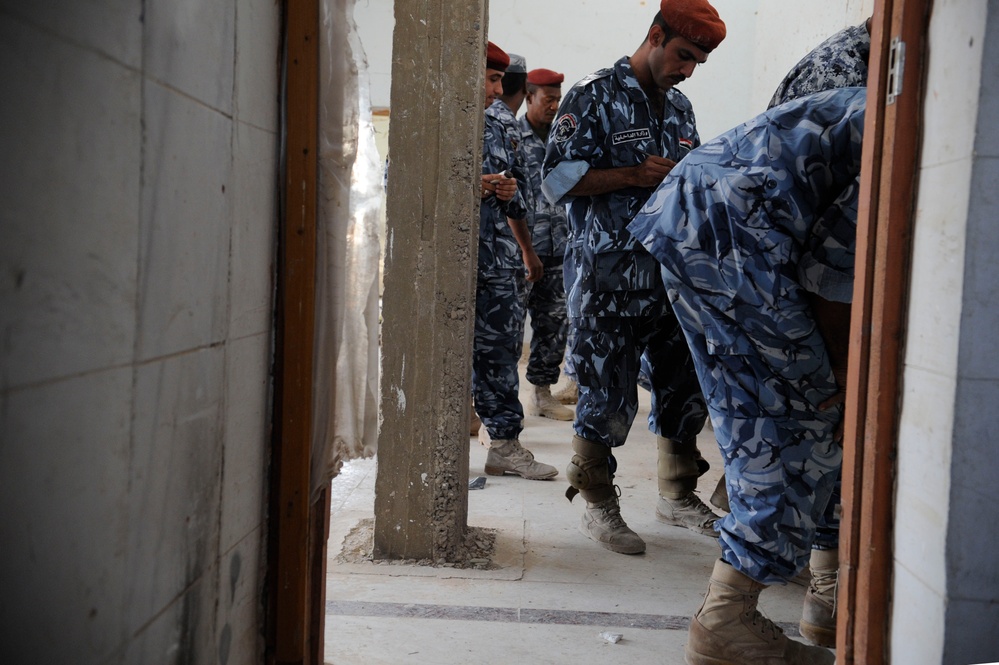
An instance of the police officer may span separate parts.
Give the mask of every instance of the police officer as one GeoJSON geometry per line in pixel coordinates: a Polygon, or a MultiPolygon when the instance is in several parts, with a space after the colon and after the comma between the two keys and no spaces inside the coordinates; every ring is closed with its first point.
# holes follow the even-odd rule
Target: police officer
{"type": "MultiPolygon", "coordinates": [[[[769,104],[769,108],[817,92],[846,87],[866,87],[868,75],[868,63],[871,44],[869,17],[864,23],[846,28],[828,38],[799,61],[788,73],[779,85],[769,104]]],[[[838,480],[825,515],[819,523],[809,562],[811,577],[804,601],[799,630],[804,637],[819,646],[834,647],[836,640],[836,594],[838,582],[838,568],[839,520],[834,507],[840,502],[840,483],[838,480]]],[[[827,309],[848,332],[850,316],[849,305],[844,305],[839,312],[827,309]]]]}
{"type": "Polygon", "coordinates": [[[613,480],[616,465],[612,449],[624,443],[637,412],[637,379],[642,353],[647,354],[652,388],[651,430],[657,434],[659,493],[656,515],[662,521],[713,536],[716,517],[694,493],[698,477],[709,468],[696,447],[696,436],[703,426],[706,412],[686,343],[666,299],[658,264],[632,237],[625,228],[677,161],[699,144],[691,104],[674,86],[689,77],[725,36],[725,25],[706,0],[663,0],[641,46],[629,57],[578,82],[565,96],[551,131],[544,167],[544,190],[551,202],[566,204],[571,229],[565,267],[568,309],[573,331],[571,353],[579,387],[572,446],[575,453],[567,469],[570,501],[577,491],[587,501],[579,530],[610,551],[632,554],[644,552],[646,543],[623,520],[613,480]]]}
{"type": "Polygon", "coordinates": [[[502,81],[511,58],[490,41],[487,48],[484,134],[475,319],[472,361],[472,386],[474,407],[491,438],[484,471],[491,475],[515,474],[530,479],[549,479],[557,475],[556,467],[535,461],[532,453],[520,445],[519,435],[523,428],[523,411],[518,397],[519,379],[517,368],[523,343],[525,279],[535,281],[540,278],[543,268],[531,245],[530,234],[525,220],[526,210],[515,178],[504,175],[517,167],[516,122],[511,110],[498,98],[503,94],[502,81]]]}
{"type": "Polygon", "coordinates": [[[675,168],[628,228],[662,264],[666,287],[692,352],[725,466],[731,512],[719,521],[721,557],[715,564],[704,602],[691,622],[686,654],[688,664],[833,664],[832,652],[790,640],[756,610],[758,595],[767,585],[786,583],[805,567],[821,520],[832,507],[830,500],[842,462],[841,427],[847,329],[831,311],[852,299],[858,192],[865,105],[865,88],[841,88],[782,104],[709,142],[675,168]]]}
{"type": "Polygon", "coordinates": [[[520,149],[524,168],[524,193],[533,246],[543,265],[542,278],[528,285],[526,308],[530,316],[532,332],[530,353],[525,376],[533,388],[528,408],[528,414],[564,421],[572,420],[575,414],[552,395],[550,387],[558,382],[562,360],[565,353],[568,327],[563,276],[563,263],[567,232],[567,220],[564,206],[552,205],[541,191],[542,169],[547,138],[558,109],[564,75],[548,69],[534,69],[526,74],[526,112],[519,120],[520,149]]]}

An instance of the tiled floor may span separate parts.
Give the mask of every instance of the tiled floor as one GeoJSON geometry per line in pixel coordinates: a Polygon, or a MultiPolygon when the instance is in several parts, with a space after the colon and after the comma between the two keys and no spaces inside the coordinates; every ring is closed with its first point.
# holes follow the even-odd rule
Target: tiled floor
{"type": "MultiPolygon", "coordinates": [[[[605,551],[578,532],[582,499],[570,504],[565,498],[564,467],[570,457],[571,424],[527,416],[521,440],[539,459],[559,467],[560,475],[553,481],[527,481],[515,476],[489,477],[484,490],[469,492],[469,525],[500,530],[493,562],[501,566],[493,571],[361,563],[336,563],[345,534],[361,520],[373,516],[375,460],[349,462],[334,483],[327,590],[326,662],[336,665],[420,664],[563,664],[682,664],[687,621],[701,601],[718,549],[717,540],[657,522],[653,514],[657,497],[655,437],[647,431],[648,393],[639,391],[644,402],[627,444],[616,451],[623,517],[648,542],[645,555],[629,556],[605,551]],[[622,635],[616,644],[601,636],[606,632],[622,635]]],[[[762,610],[796,636],[804,587],[793,585],[768,589],[761,597],[762,610]]],[[[700,483],[703,498],[709,496],[721,471],[717,449],[710,430],[704,430],[698,444],[713,466],[700,483]]],[[[482,475],[486,449],[473,438],[470,443],[470,477],[482,475]]]]}

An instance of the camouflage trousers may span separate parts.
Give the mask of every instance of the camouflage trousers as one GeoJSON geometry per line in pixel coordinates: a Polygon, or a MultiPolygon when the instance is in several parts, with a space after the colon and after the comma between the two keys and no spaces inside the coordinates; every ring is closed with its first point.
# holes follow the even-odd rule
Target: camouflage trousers
{"type": "Polygon", "coordinates": [[[731,512],[718,523],[723,559],[748,576],[764,584],[783,583],[797,575],[807,564],[811,548],[828,549],[838,546],[838,521],[835,515],[835,493],[842,462],[842,447],[834,441],[834,432],[842,417],[842,406],[822,410],[818,406],[837,392],[826,349],[807,307],[789,307],[776,315],[756,305],[728,302],[725,313],[715,307],[711,296],[706,298],[680,282],[667,278],[670,299],[688,339],[725,467],[731,512]]]}
{"type": "Polygon", "coordinates": [[[524,307],[526,283],[522,270],[499,270],[486,272],[479,270],[477,279],[472,366],[472,394],[476,410],[491,439],[509,439],[518,437],[523,428],[523,409],[519,399],[519,385],[518,364],[522,352],[524,331],[524,307]]]}
{"type": "MultiPolygon", "coordinates": [[[[675,317],[668,312],[656,317],[581,317],[572,320],[573,332],[571,354],[579,388],[574,427],[576,433],[585,439],[612,447],[624,444],[638,410],[637,380],[644,355],[652,385],[649,429],[657,435],[679,440],[696,436],[705,424],[706,410],[685,338],[675,317]]],[[[611,471],[616,470],[616,461],[611,456],[611,471]]]]}
{"type": "MultiPolygon", "coordinates": [[[[575,328],[573,322],[573,317],[567,315],[568,325],[566,350],[565,354],[563,371],[565,375],[575,381],[576,379],[576,373],[572,355],[572,349],[574,345],[575,333],[575,328]]],[[[577,259],[573,258],[573,254],[567,250],[563,257],[563,291],[568,292],[575,280],[578,268],[575,263],[577,259]]]]}
{"type": "Polygon", "coordinates": [[[536,282],[527,284],[526,308],[530,316],[532,334],[530,348],[530,354],[525,377],[532,385],[549,386],[558,383],[561,363],[565,354],[568,325],[565,291],[563,281],[563,260],[561,256],[555,257],[543,257],[544,272],[542,278],[536,282]]]}
{"type": "Polygon", "coordinates": [[[571,319],[570,318],[568,324],[567,339],[565,357],[565,362],[563,370],[564,374],[571,379],[576,380],[576,373],[571,351],[574,341],[575,334],[571,319]]]}

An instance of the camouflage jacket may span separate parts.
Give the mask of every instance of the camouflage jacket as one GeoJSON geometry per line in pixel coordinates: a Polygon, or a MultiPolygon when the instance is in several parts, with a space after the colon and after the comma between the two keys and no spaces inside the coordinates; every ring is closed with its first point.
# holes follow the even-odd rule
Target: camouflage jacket
{"type": "Polygon", "coordinates": [[[866,86],[868,75],[868,64],[871,42],[866,23],[845,29],[827,39],[797,63],[781,82],[767,108],[807,95],[826,90],[847,87],[866,86]]]}
{"type": "Polygon", "coordinates": [[[772,339],[775,354],[811,324],[801,307],[805,290],[833,301],[849,302],[852,297],[860,164],[866,94],[865,88],[847,88],[823,92],[780,105],[708,142],[675,167],[628,228],[672,275],[699,293],[716,311],[731,314],[731,321],[714,323],[705,333],[710,347],[723,348],[741,338],[727,332],[727,326],[755,331],[772,330],[774,321],[782,332],[779,339],[772,339]],[[758,326],[743,313],[736,317],[733,303],[749,304],[761,322],[758,326]]]}
{"type": "Polygon", "coordinates": [[[518,191],[515,197],[506,203],[492,195],[482,200],[480,206],[478,270],[517,269],[523,270],[524,265],[521,251],[506,218],[525,219],[526,209],[522,192],[525,186],[522,176],[523,172],[519,151],[519,126],[513,113],[503,101],[497,100],[485,111],[482,174],[499,173],[510,169],[518,179],[518,191]]]}
{"type": "Polygon", "coordinates": [[[525,172],[523,192],[527,209],[527,220],[532,233],[532,241],[535,252],[542,258],[556,257],[560,258],[564,256],[567,241],[568,225],[565,206],[551,203],[542,193],[542,169],[546,148],[546,141],[537,135],[525,116],[519,119],[520,141],[519,147],[525,172]]]}
{"type": "Polygon", "coordinates": [[[689,99],[673,88],[666,92],[662,117],[654,117],[649,101],[636,78],[626,56],[612,68],[601,70],[580,81],[565,95],[550,134],[543,170],[543,189],[550,201],[568,206],[569,240],[564,267],[569,317],[658,315],[668,307],[657,263],[625,228],[654,190],[634,187],[599,195],[576,197],[567,194],[590,168],[601,169],[637,166],[651,153],[678,161],[700,143],[689,99]]]}

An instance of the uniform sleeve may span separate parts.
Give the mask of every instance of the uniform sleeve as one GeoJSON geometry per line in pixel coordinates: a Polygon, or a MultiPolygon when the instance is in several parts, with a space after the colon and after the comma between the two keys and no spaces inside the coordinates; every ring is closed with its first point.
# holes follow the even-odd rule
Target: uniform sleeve
{"type": "Polygon", "coordinates": [[[828,300],[847,303],[852,301],[855,263],[857,212],[859,174],[840,194],[832,204],[821,214],[813,225],[798,265],[799,282],[807,290],[828,300]]]}
{"type": "Polygon", "coordinates": [[[552,126],[549,136],[543,168],[542,192],[554,204],[564,204],[572,198],[568,193],[594,165],[604,158],[605,113],[594,100],[590,88],[573,88],[565,97],[560,107],[558,116],[552,126]]]}
{"type": "Polygon", "coordinates": [[[489,197],[483,202],[487,205],[497,207],[505,216],[515,219],[525,219],[527,212],[525,201],[521,191],[527,184],[523,179],[523,170],[519,162],[518,150],[514,147],[513,138],[501,122],[487,115],[484,124],[483,157],[482,174],[499,173],[509,170],[515,173],[518,179],[518,190],[514,198],[509,201],[501,201],[494,196],[489,197]]]}

